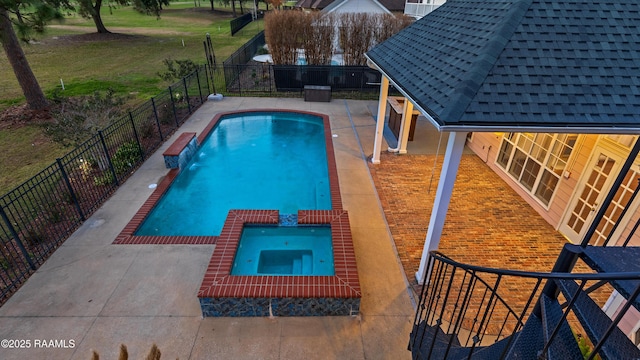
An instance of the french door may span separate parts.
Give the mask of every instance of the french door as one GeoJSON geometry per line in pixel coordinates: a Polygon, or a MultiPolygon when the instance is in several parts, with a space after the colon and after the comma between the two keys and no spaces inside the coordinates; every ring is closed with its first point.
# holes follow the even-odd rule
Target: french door
{"type": "MultiPolygon", "coordinates": [[[[606,197],[625,159],[623,154],[603,146],[596,146],[591,159],[584,173],[577,186],[562,223],[559,229],[573,243],[580,243],[591,224],[601,204],[606,197]]],[[[598,226],[590,242],[593,245],[601,245],[611,233],[623,210],[630,198],[638,183],[638,172],[632,169],[627,175],[622,184],[618,189],[612,202],[598,226]]],[[[624,229],[624,218],[619,230],[624,229]]],[[[610,245],[614,245],[616,241],[613,237],[610,245]]]]}

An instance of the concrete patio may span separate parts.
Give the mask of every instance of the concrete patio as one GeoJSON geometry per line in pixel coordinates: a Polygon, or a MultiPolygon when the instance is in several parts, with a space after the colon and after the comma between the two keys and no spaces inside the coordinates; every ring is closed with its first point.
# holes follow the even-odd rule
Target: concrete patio
{"type": "Polygon", "coordinates": [[[167,173],[161,154],[171,143],[171,138],[79,229],[75,232],[0,310],[0,339],[28,340],[31,347],[18,349],[0,348],[0,359],[90,359],[92,350],[98,351],[101,359],[117,359],[120,344],[126,344],[131,359],[143,359],[154,342],[161,349],[163,359],[396,359],[411,357],[406,348],[414,311],[414,302],[393,244],[365,159],[372,151],[375,122],[369,109],[375,102],[368,101],[334,100],[329,103],[308,103],[300,99],[244,98],[225,98],[221,102],[206,102],[174,136],[186,131],[200,132],[216,112],[258,108],[295,109],[323,113],[330,116],[337,164],[344,206],[349,212],[362,292],[361,315],[352,317],[202,318],[196,293],[215,245],[112,245],[114,239],[151,193],[150,184],[156,184],[167,173]],[[50,342],[58,340],[57,347],[36,347],[36,340],[50,342]]]}
{"type": "MultiPolygon", "coordinates": [[[[447,138],[446,134],[441,135],[423,118],[419,117],[414,141],[409,143],[407,156],[383,152],[380,164],[374,165],[366,161],[372,152],[377,102],[334,99],[329,103],[305,102],[301,99],[247,98],[225,98],[221,102],[206,102],[172,138],[189,131],[200,133],[216,113],[244,109],[293,109],[322,113],[330,116],[337,165],[344,208],[349,212],[362,293],[361,314],[355,317],[202,318],[196,294],[215,245],[112,245],[114,239],[152,192],[148,185],[157,183],[167,174],[161,154],[172,142],[171,138],[78,230],[52,256],[0,310],[0,339],[31,340],[31,349],[0,349],[0,359],[89,359],[94,349],[105,359],[117,359],[120,344],[127,344],[131,360],[143,358],[153,343],[158,345],[165,359],[347,359],[398,359],[411,357],[406,349],[415,307],[415,290],[419,291],[414,275],[419,263],[447,138]],[[66,340],[67,348],[34,348],[34,340],[66,340]]],[[[475,154],[467,151],[463,156],[440,246],[442,252],[461,262],[491,267],[541,271],[550,270],[560,249],[566,240],[536,213],[475,154]]]]}

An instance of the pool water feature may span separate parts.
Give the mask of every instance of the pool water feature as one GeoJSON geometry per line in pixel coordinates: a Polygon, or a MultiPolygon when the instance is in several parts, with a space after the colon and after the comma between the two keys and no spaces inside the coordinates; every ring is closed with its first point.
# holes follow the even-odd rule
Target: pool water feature
{"type": "Polygon", "coordinates": [[[333,252],[331,238],[331,228],[315,226],[295,227],[289,226],[269,226],[265,227],[247,226],[243,230],[233,264],[231,275],[277,275],[334,276],[333,252]]]}
{"type": "MultiPolygon", "coordinates": [[[[116,238],[113,244],[181,244],[186,245],[215,244],[214,250],[197,295],[200,303],[203,316],[302,316],[357,315],[359,311],[361,294],[348,213],[342,206],[330,126],[328,116],[315,113],[279,110],[275,113],[286,113],[294,118],[309,119],[313,122],[322,124],[326,162],[317,166],[326,166],[329,192],[315,190],[317,196],[328,197],[330,206],[323,205],[324,209],[318,209],[308,205],[299,205],[281,212],[279,206],[269,209],[261,209],[250,203],[243,209],[229,208],[218,235],[210,230],[207,234],[183,235],[141,235],[136,232],[143,222],[173,187],[180,174],[190,167],[172,168],[158,184],[154,191],[116,238]],[[280,260],[263,260],[262,271],[266,274],[250,275],[232,275],[232,267],[244,228],[257,227],[322,227],[330,229],[331,246],[333,258],[333,275],[277,274],[272,270],[280,260]]],[[[221,113],[216,115],[196,139],[201,145],[207,137],[212,136],[221,120],[249,115],[264,114],[267,110],[247,110],[234,113],[221,113]]],[[[210,207],[219,203],[218,199],[204,200],[203,192],[211,191],[211,182],[204,182],[193,194],[192,204],[206,202],[210,207]]],[[[280,258],[301,258],[313,249],[298,249],[298,253],[279,253],[280,258]]],[[[205,223],[211,221],[208,213],[192,212],[194,222],[205,223]]],[[[244,194],[227,185],[216,185],[242,199],[244,194]]],[[[165,221],[176,227],[178,221],[169,216],[165,221]]],[[[251,127],[252,121],[245,121],[243,127],[251,127]]],[[[179,182],[177,187],[192,186],[179,182]]],[[[235,138],[228,133],[223,139],[235,138]]],[[[279,175],[277,171],[272,169],[271,175],[279,175]]],[[[211,151],[205,151],[202,156],[207,156],[211,151]]],[[[198,160],[191,163],[197,168],[198,160]]],[[[305,188],[295,191],[309,191],[305,188]]],[[[254,180],[263,178],[258,175],[254,180]]],[[[302,149],[303,157],[306,150],[302,149]]]]}

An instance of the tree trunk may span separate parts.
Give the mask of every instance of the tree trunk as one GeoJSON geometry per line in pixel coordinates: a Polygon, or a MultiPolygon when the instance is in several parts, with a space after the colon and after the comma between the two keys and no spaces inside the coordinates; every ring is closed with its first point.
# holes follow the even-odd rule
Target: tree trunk
{"type": "Polygon", "coordinates": [[[244,13],[243,5],[243,1],[241,0],[239,1],[240,7],[240,14],[243,15],[244,13]]]}
{"type": "Polygon", "coordinates": [[[233,18],[236,18],[237,17],[236,12],[235,0],[231,0],[232,8],[232,14],[233,18]]]}
{"type": "Polygon", "coordinates": [[[46,108],[48,104],[43,92],[38,83],[36,78],[31,69],[17,37],[8,13],[6,9],[0,7],[0,40],[6,55],[11,65],[15,75],[19,83],[26,98],[27,103],[30,108],[34,110],[38,110],[46,108]]]}
{"type": "Polygon", "coordinates": [[[211,8],[212,12],[213,11],[215,10],[214,5],[214,0],[210,0],[211,8]]]}
{"type": "Polygon", "coordinates": [[[101,34],[111,33],[110,32],[105,26],[101,18],[101,6],[102,0],[96,0],[96,3],[94,7],[93,6],[92,18],[96,26],[97,32],[101,34]]]}

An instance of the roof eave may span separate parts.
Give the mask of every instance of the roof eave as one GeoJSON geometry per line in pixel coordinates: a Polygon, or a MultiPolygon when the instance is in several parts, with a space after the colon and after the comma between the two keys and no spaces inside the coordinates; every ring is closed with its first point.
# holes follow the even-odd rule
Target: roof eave
{"type": "Polygon", "coordinates": [[[383,76],[389,80],[390,84],[394,86],[401,94],[413,104],[415,109],[416,109],[439,131],[442,126],[436,119],[431,116],[429,111],[416,104],[416,102],[402,87],[398,85],[396,81],[392,78],[383,70],[379,67],[377,63],[373,60],[365,53],[365,57],[367,58],[367,65],[372,68],[380,72],[383,76]]]}
{"type": "Polygon", "coordinates": [[[523,132],[546,133],[568,133],[591,134],[640,134],[640,124],[636,126],[623,127],[617,126],[570,126],[566,125],[562,126],[547,126],[513,125],[506,126],[498,125],[448,125],[438,122],[427,110],[416,104],[416,101],[392,78],[383,70],[366,54],[368,66],[378,71],[389,80],[390,84],[394,86],[399,92],[413,104],[415,109],[419,111],[438,131],[455,132],[523,132]]]}
{"type": "Polygon", "coordinates": [[[497,126],[484,126],[462,125],[445,125],[438,128],[439,131],[454,132],[520,132],[543,133],[563,133],[586,134],[631,134],[635,135],[640,134],[640,126],[636,127],[618,127],[614,126],[610,127],[597,126],[599,127],[577,126],[533,126],[529,125],[497,126]]]}

